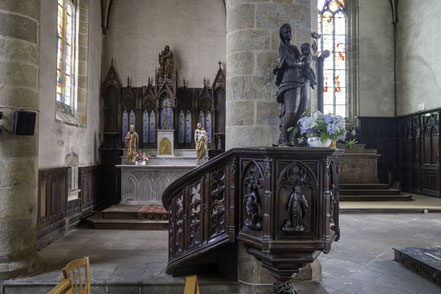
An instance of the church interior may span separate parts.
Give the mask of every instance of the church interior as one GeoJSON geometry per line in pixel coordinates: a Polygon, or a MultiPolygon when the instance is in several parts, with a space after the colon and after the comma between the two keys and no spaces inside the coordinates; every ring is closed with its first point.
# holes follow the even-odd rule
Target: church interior
{"type": "Polygon", "coordinates": [[[441,1],[435,0],[9,0],[0,0],[0,294],[25,293],[292,293],[327,293],[424,294],[441,293],[441,122],[441,68],[436,66],[441,59],[438,54],[441,1]]]}

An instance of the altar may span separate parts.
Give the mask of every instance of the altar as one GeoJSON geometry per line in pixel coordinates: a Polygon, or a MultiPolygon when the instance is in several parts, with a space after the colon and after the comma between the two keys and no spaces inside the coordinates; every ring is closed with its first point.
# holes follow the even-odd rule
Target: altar
{"type": "Polygon", "coordinates": [[[196,167],[196,154],[195,150],[189,149],[176,149],[173,156],[163,157],[159,157],[162,155],[157,154],[157,150],[147,149],[139,150],[153,156],[148,160],[146,165],[141,165],[127,164],[125,155],[121,157],[121,164],[115,166],[121,170],[121,204],[160,204],[163,191],[174,181],[191,170],[196,167]]]}
{"type": "Polygon", "coordinates": [[[104,124],[103,141],[100,149],[104,178],[102,190],[111,204],[141,204],[160,203],[162,191],[172,182],[196,166],[196,158],[194,134],[200,124],[207,136],[206,147],[211,151],[223,152],[225,145],[225,76],[221,61],[213,79],[201,79],[201,84],[190,87],[185,83],[185,77],[178,79],[178,72],[174,67],[171,48],[167,46],[160,52],[159,68],[152,69],[153,77],[145,77],[146,85],[133,86],[128,76],[126,85],[122,84],[113,61],[103,84],[103,102],[104,124]],[[137,166],[131,162],[124,160],[123,150],[127,149],[126,138],[131,126],[136,133],[136,149],[132,150],[131,158],[139,151],[152,156],[145,166],[137,166]],[[183,85],[179,85],[179,80],[183,81],[183,85]],[[212,80],[211,86],[207,80],[212,80]]]}

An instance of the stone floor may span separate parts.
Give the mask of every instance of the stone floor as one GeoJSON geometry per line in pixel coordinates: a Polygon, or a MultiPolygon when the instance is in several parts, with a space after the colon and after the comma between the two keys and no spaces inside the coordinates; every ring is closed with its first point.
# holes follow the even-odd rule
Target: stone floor
{"type": "Polygon", "coordinates": [[[375,214],[341,215],[341,240],[333,245],[331,253],[320,256],[324,277],[321,283],[330,294],[339,293],[405,294],[409,293],[428,294],[441,293],[441,287],[423,278],[394,261],[393,247],[439,247],[441,243],[441,214],[437,213],[430,214],[375,214]]]}
{"type": "MultiPolygon", "coordinates": [[[[441,238],[441,214],[373,214],[341,215],[342,240],[333,244],[333,249],[330,254],[319,256],[323,270],[323,279],[320,284],[329,293],[353,293],[398,294],[415,293],[424,294],[441,293],[441,287],[421,277],[394,261],[392,247],[420,247],[440,246],[441,238]]],[[[45,267],[44,272],[32,277],[6,281],[3,294],[18,293],[44,293],[50,286],[61,279],[61,268],[72,259],[88,255],[91,259],[91,276],[94,287],[92,293],[183,293],[184,278],[173,278],[165,273],[167,257],[167,231],[135,231],[78,229],[47,247],[40,252],[45,267]]],[[[237,293],[233,285],[220,278],[207,276],[200,280],[202,293],[237,293]]],[[[300,293],[325,293],[306,289],[311,285],[296,283],[300,293]]]]}

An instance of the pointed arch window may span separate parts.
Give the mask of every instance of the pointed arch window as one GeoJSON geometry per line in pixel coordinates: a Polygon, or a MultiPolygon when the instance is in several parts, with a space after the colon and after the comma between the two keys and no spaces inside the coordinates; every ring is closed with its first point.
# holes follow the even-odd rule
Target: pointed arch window
{"type": "Polygon", "coordinates": [[[57,75],[56,98],[57,102],[66,105],[68,110],[74,113],[76,106],[76,95],[74,78],[75,74],[75,45],[76,29],[75,6],[73,0],[58,0],[57,21],[57,75]]]}
{"type": "Polygon", "coordinates": [[[319,32],[322,36],[319,41],[318,48],[319,53],[328,50],[332,53],[324,62],[323,71],[323,83],[324,87],[323,92],[323,99],[324,113],[330,113],[348,118],[348,108],[347,81],[348,77],[347,70],[347,21],[346,0],[318,0],[318,28],[319,32]]]}

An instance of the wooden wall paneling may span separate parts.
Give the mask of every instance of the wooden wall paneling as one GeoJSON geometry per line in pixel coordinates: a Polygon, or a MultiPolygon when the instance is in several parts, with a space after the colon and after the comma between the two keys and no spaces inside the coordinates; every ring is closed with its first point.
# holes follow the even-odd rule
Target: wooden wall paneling
{"type": "Polygon", "coordinates": [[[67,202],[67,167],[62,167],[60,168],[45,169],[39,171],[39,185],[38,202],[37,225],[38,230],[37,235],[38,240],[36,245],[40,248],[43,247],[64,234],[67,202]]]}
{"type": "Polygon", "coordinates": [[[441,110],[434,110],[393,118],[369,117],[360,117],[357,137],[359,143],[366,144],[368,148],[375,148],[381,156],[378,162],[378,170],[380,183],[390,183],[394,181],[399,181],[403,190],[407,192],[416,193],[432,196],[441,197],[441,160],[439,154],[441,147],[441,142],[439,134],[441,110]]]}
{"type": "Polygon", "coordinates": [[[88,211],[92,210],[98,201],[97,192],[97,166],[88,166],[86,167],[79,167],[79,186],[81,190],[81,207],[82,211],[88,211]]]}

